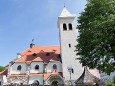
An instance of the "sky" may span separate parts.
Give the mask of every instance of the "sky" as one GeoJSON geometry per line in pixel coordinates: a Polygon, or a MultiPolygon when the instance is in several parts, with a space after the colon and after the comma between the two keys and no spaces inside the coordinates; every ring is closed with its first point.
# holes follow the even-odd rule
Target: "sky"
{"type": "MultiPolygon", "coordinates": [[[[16,58],[17,53],[20,53],[27,49],[32,41],[33,38],[34,40],[34,44],[35,42],[36,46],[44,46],[59,45],[59,33],[57,25],[57,21],[58,17],[61,13],[64,7],[64,2],[66,7],[72,14],[76,14],[77,18],[79,16],[82,11],[84,11],[85,6],[87,2],[85,1],[87,0],[0,0],[0,66],[5,66],[11,61],[16,58]]],[[[77,20],[76,21],[77,23],[77,20]]]]}

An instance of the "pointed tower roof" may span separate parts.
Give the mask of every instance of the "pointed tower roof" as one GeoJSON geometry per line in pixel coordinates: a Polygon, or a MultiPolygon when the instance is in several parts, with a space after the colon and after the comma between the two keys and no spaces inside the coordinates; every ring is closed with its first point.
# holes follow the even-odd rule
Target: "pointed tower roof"
{"type": "Polygon", "coordinates": [[[66,8],[65,5],[62,11],[60,16],[58,17],[76,17],[70,13],[66,8]]]}

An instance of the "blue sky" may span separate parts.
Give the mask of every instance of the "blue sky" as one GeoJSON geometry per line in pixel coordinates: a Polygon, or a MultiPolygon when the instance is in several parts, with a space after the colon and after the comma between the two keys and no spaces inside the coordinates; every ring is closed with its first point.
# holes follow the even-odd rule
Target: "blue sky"
{"type": "Polygon", "coordinates": [[[0,0],[0,65],[3,66],[7,65],[10,61],[16,58],[16,54],[21,52],[28,48],[30,43],[31,43],[31,41],[34,37],[34,43],[39,46],[58,45],[59,45],[59,42],[57,22],[58,17],[60,14],[64,6],[64,2],[66,6],[66,7],[70,12],[79,16],[79,13],[82,12],[85,7],[86,1],[87,0],[0,0]]]}

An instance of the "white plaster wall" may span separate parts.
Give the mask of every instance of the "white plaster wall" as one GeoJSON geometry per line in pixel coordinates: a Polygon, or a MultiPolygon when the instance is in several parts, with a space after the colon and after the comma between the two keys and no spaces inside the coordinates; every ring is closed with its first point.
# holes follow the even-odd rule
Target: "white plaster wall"
{"type": "Polygon", "coordinates": [[[57,61],[53,62],[49,62],[47,65],[47,72],[53,72],[54,70],[53,69],[53,65],[56,64],[57,66],[57,70],[58,72],[62,72],[62,66],[61,62],[57,61]]]}
{"type": "Polygon", "coordinates": [[[29,79],[29,84],[35,83],[33,82],[36,80],[38,80],[40,85],[43,85],[43,76],[30,76],[29,79]]]}
{"type": "Polygon", "coordinates": [[[10,68],[10,74],[22,74],[26,73],[26,68],[27,70],[26,63],[14,63],[10,68]],[[20,64],[21,66],[21,71],[18,71],[17,68],[20,64]]]}
{"type": "Polygon", "coordinates": [[[30,73],[43,73],[43,62],[32,62],[30,66],[30,73]],[[39,65],[39,70],[35,70],[35,66],[38,65],[39,65]]]}
{"type": "Polygon", "coordinates": [[[62,61],[63,69],[63,75],[65,78],[65,80],[70,80],[70,75],[68,71],[67,67],[71,65],[74,70],[74,73],[71,74],[71,79],[73,80],[77,80],[81,75],[83,71],[83,67],[82,66],[79,62],[79,60],[74,60],[80,56],[76,56],[76,52],[74,52],[75,50],[75,45],[77,45],[76,39],[77,39],[76,29],[75,18],[58,18],[59,24],[58,22],[59,28],[59,32],[60,32],[59,36],[60,38],[61,52],[62,61]],[[66,23],[67,27],[67,31],[63,31],[63,23],[66,23]],[[73,28],[73,30],[68,30],[68,24],[71,23],[73,28]],[[71,44],[71,46],[70,48],[68,44],[71,44]]]}
{"type": "Polygon", "coordinates": [[[3,85],[6,85],[7,84],[7,80],[6,75],[3,75],[3,85]]]}

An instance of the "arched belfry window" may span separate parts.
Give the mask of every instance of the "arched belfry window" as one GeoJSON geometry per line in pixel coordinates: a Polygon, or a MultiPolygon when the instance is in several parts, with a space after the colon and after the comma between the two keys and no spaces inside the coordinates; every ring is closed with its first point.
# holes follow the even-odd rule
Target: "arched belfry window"
{"type": "Polygon", "coordinates": [[[65,23],[63,25],[63,30],[67,30],[67,27],[65,23]]]}
{"type": "Polygon", "coordinates": [[[69,30],[72,30],[72,24],[70,23],[68,24],[69,30]]]}
{"type": "Polygon", "coordinates": [[[57,65],[55,63],[53,66],[54,71],[55,70],[57,69],[57,65]]]}
{"type": "Polygon", "coordinates": [[[20,64],[17,68],[17,70],[19,70],[20,72],[21,68],[21,66],[20,64]]]}
{"type": "Polygon", "coordinates": [[[39,70],[39,65],[36,65],[35,68],[35,70],[39,70]]]}

